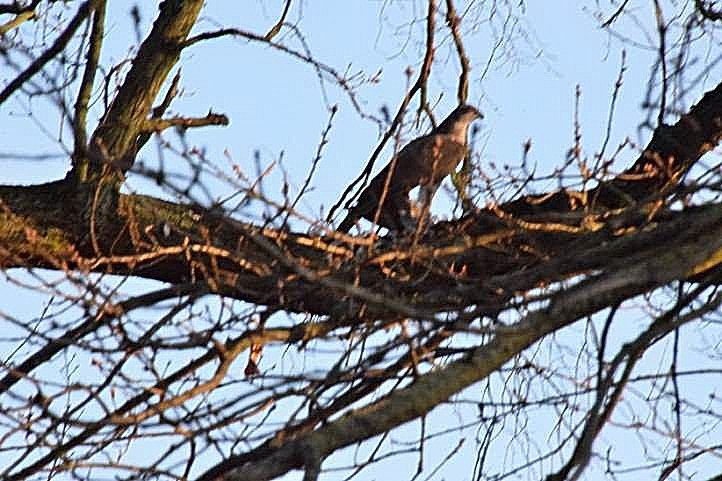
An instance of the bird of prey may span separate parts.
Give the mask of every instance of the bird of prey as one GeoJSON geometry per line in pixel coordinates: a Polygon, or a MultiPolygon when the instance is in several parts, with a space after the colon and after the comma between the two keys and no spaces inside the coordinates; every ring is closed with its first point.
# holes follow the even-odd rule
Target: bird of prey
{"type": "Polygon", "coordinates": [[[458,164],[466,155],[468,127],[473,120],[484,117],[476,108],[468,105],[460,105],[440,124],[428,134],[413,140],[401,149],[396,156],[371,181],[339,226],[337,230],[346,233],[362,217],[373,222],[378,214],[377,224],[393,231],[407,230],[415,224],[411,211],[409,192],[417,186],[421,187],[424,210],[428,209],[432,197],[445,177],[453,172],[458,164]],[[378,207],[383,195],[383,204],[378,207]]]}

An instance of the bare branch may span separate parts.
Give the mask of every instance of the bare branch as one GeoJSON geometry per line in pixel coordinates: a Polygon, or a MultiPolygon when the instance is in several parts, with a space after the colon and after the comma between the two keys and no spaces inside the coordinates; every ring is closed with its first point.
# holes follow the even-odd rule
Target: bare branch
{"type": "Polygon", "coordinates": [[[86,0],[79,8],[75,15],[64,30],[58,37],[50,48],[34,61],[21,73],[0,92],[0,104],[4,103],[7,99],[29,79],[37,73],[51,60],[60,52],[64,49],[82,23],[89,15],[91,11],[95,0],[86,0]]]}
{"type": "MultiPolygon", "coordinates": [[[[419,111],[425,108],[423,93],[432,68],[434,53],[434,39],[436,6],[434,0],[429,0],[429,5],[427,13],[426,48],[423,63],[418,76],[414,84],[404,96],[393,120],[384,134],[381,140],[373,152],[364,169],[360,175],[344,190],[339,199],[331,208],[327,217],[327,222],[331,222],[337,209],[343,204],[347,195],[362,181],[356,195],[360,194],[373,169],[375,162],[388,141],[394,134],[400,125],[412,98],[417,92],[422,91],[422,101],[419,107],[419,111]]],[[[345,207],[349,207],[357,196],[353,196],[346,203],[345,207]]]]}
{"type": "Polygon", "coordinates": [[[447,11],[446,20],[453,37],[461,67],[461,73],[459,79],[457,98],[459,104],[463,104],[467,103],[468,95],[468,80],[471,69],[470,63],[463,44],[462,34],[460,30],[461,20],[456,11],[454,5],[453,0],[446,0],[447,11]]]}
{"type": "MultiPolygon", "coordinates": [[[[429,204],[420,196],[421,227],[384,236],[350,237],[325,226],[323,235],[292,232],[295,225],[323,226],[322,221],[296,209],[319,174],[339,118],[331,95],[347,95],[361,118],[377,122],[379,135],[364,171],[330,212],[329,217],[369,175],[379,154],[423,119],[436,126],[431,89],[448,88],[447,77],[431,77],[438,61],[461,64],[449,99],[468,102],[473,59],[487,57],[467,34],[491,39],[489,60],[475,82],[496,112],[506,113],[488,87],[501,85],[490,77],[544,57],[524,2],[423,1],[420,9],[392,1],[379,6],[376,53],[381,62],[406,62],[395,112],[364,113],[374,99],[360,97],[360,85],[400,85],[364,72],[360,59],[342,67],[317,61],[309,45],[311,20],[290,24],[292,3],[300,20],[317,13],[306,5],[286,0],[260,34],[222,24],[252,17],[222,17],[217,31],[190,35],[217,20],[201,14],[203,0],[170,0],[131,7],[123,26],[104,33],[105,1],[7,0],[0,7],[12,24],[36,12],[38,21],[9,32],[0,53],[12,74],[6,83],[28,76],[10,95],[17,105],[4,111],[8,122],[24,114],[63,148],[74,140],[73,169],[64,179],[39,185],[0,185],[0,266],[4,286],[33,296],[30,302],[10,294],[0,310],[2,356],[1,375],[3,479],[124,477],[187,480],[217,462],[201,479],[267,479],[300,468],[309,481],[346,469],[349,480],[371,465],[397,455],[411,455],[410,477],[448,477],[450,457],[474,464],[470,478],[545,477],[574,481],[596,462],[613,477],[630,467],[600,433],[618,430],[661,448],[642,452],[643,469],[661,478],[711,476],[691,460],[719,457],[720,411],[711,382],[689,390],[687,381],[717,379],[721,370],[714,364],[722,298],[722,161],[709,153],[722,142],[722,82],[691,107],[687,99],[717,74],[718,58],[703,51],[716,31],[713,2],[652,2],[652,9],[631,11],[626,0],[594,7],[593,17],[605,25],[610,59],[621,50],[622,62],[613,91],[599,88],[611,101],[599,152],[591,163],[581,135],[583,114],[577,93],[570,153],[551,174],[537,168],[527,140],[519,167],[484,158],[484,168],[470,164],[454,184],[462,192],[463,217],[444,222],[424,217],[429,204]],[[228,124],[229,118],[211,111],[199,118],[169,111],[180,90],[180,55],[184,47],[213,48],[205,39],[233,36],[237,47],[264,46],[268,54],[310,66],[318,77],[326,118],[304,179],[294,179],[283,154],[237,154],[217,143],[206,149],[193,127],[228,124]],[[643,106],[652,137],[646,146],[622,139],[610,158],[603,158],[615,134],[626,56],[624,48],[653,62],[648,98],[661,89],[661,109],[652,113],[653,99],[643,106]],[[156,149],[136,155],[154,133],[170,128],[180,135],[157,135],[156,149]],[[685,369],[686,355],[692,350],[708,361],[685,369]],[[99,71],[104,75],[100,104],[92,108],[99,71]],[[645,46],[631,41],[629,26],[643,30],[645,46]],[[337,450],[356,445],[357,455],[330,459],[337,450]],[[106,110],[94,130],[87,124],[97,108],[106,110]],[[534,411],[545,413],[546,433],[537,429],[534,411]],[[142,459],[124,456],[137,447],[148,448],[142,459]],[[48,125],[48,106],[60,122],[56,131],[48,125]],[[51,48],[57,55],[28,72],[51,48]],[[493,464],[501,448],[515,454],[493,464]],[[527,449],[544,436],[544,450],[527,449]],[[420,429],[398,429],[412,420],[420,429]],[[440,60],[437,45],[448,47],[440,60]],[[632,148],[629,160],[616,159],[632,148]],[[79,20],[80,5],[90,12],[79,20]],[[340,92],[325,91],[330,81],[340,92]]],[[[15,154],[19,137],[5,147],[7,160],[41,161],[30,146],[15,154]]],[[[372,184],[392,197],[390,177],[382,174],[372,184]]],[[[459,139],[465,127],[445,129],[459,139]]],[[[254,7],[241,1],[239,13],[254,7]]]]}
{"type": "MultiPolygon", "coordinates": [[[[171,103],[178,93],[178,88],[180,80],[180,69],[173,78],[170,86],[165,95],[161,104],[153,108],[151,119],[160,119],[169,107],[171,103]]],[[[152,135],[152,132],[144,132],[139,135],[136,146],[136,151],[138,151],[145,145],[152,135]]]]}
{"type": "Polygon", "coordinates": [[[264,37],[268,41],[272,40],[274,36],[276,36],[280,31],[285,21],[287,15],[290,9],[291,3],[292,0],[286,0],[285,6],[281,16],[276,24],[268,31],[264,37]]]}
{"type": "Polygon", "coordinates": [[[159,132],[171,127],[190,128],[207,126],[212,125],[220,125],[225,126],[229,124],[229,120],[226,115],[209,112],[205,117],[190,118],[186,117],[176,117],[164,119],[160,118],[156,119],[152,118],[145,121],[141,132],[159,132]]]}
{"type": "Polygon", "coordinates": [[[16,15],[31,11],[35,9],[41,0],[33,0],[30,4],[26,5],[16,0],[15,0],[10,4],[0,4],[0,15],[5,14],[12,14],[16,15]]]}
{"type": "Polygon", "coordinates": [[[16,15],[15,18],[1,25],[0,26],[0,36],[7,34],[11,30],[18,27],[23,23],[33,19],[37,16],[33,10],[26,10],[16,15]]]}
{"type": "Polygon", "coordinates": [[[707,6],[705,0],[695,0],[695,5],[699,13],[706,19],[714,21],[722,20],[722,11],[712,9],[715,2],[710,2],[710,6],[707,6]]]}
{"type": "Polygon", "coordinates": [[[561,291],[552,298],[549,307],[531,313],[484,345],[477,347],[467,356],[435,371],[420,376],[411,384],[319,428],[311,433],[277,447],[270,443],[248,453],[230,458],[201,476],[198,481],[220,480],[220,474],[231,479],[271,479],[303,466],[303,459],[299,454],[311,450],[324,458],[336,450],[387,431],[421,416],[460,391],[493,373],[513,356],[547,334],[586,316],[640,293],[687,275],[712,258],[722,249],[722,224],[716,230],[703,238],[695,239],[683,247],[684,252],[692,256],[679,263],[682,258],[678,252],[660,256],[652,255],[641,262],[627,263],[618,270],[585,281],[571,289],[561,291]]]}
{"type": "Polygon", "coordinates": [[[105,15],[107,0],[98,0],[97,5],[94,9],[92,28],[87,56],[87,61],[74,109],[75,113],[73,121],[73,125],[75,138],[75,157],[79,156],[87,148],[87,141],[86,122],[88,110],[88,106],[94,83],[95,75],[98,65],[103,40],[105,15]]]}
{"type": "MultiPolygon", "coordinates": [[[[85,181],[101,177],[107,164],[121,166],[123,170],[132,166],[136,152],[138,136],[142,134],[145,122],[151,112],[151,106],[158,94],[168,74],[178,60],[183,44],[195,22],[203,4],[203,0],[165,0],[160,6],[160,14],[150,33],[141,45],[132,66],[107,113],[91,137],[90,148],[104,151],[102,157],[108,157],[104,162],[99,161],[91,156],[87,159],[88,165],[82,169],[74,169],[73,174],[78,180],[85,181]]],[[[115,182],[121,182],[119,176],[115,182]]]]}

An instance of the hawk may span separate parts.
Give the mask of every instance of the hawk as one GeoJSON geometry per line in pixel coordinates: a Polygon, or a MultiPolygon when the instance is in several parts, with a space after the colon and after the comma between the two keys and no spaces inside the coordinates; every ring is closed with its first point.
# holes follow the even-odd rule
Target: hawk
{"type": "Polygon", "coordinates": [[[378,212],[377,224],[394,231],[402,231],[413,225],[409,192],[417,186],[421,186],[421,194],[424,210],[428,209],[432,197],[445,177],[453,172],[466,154],[468,128],[473,120],[484,117],[476,108],[468,105],[460,105],[440,124],[428,134],[411,141],[374,177],[336,230],[346,233],[362,217],[373,222],[378,212]],[[379,212],[379,205],[388,179],[388,186],[379,212]],[[394,172],[390,172],[393,165],[394,172]]]}

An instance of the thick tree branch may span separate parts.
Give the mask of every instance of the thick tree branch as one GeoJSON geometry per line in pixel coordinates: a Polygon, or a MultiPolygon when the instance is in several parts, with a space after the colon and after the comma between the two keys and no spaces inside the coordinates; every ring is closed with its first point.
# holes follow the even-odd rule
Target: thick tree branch
{"type": "MultiPolygon", "coordinates": [[[[502,211],[516,217],[542,216],[548,213],[578,211],[588,213],[605,212],[609,209],[629,207],[650,198],[669,191],[689,170],[699,158],[719,145],[722,134],[722,83],[708,93],[673,125],[661,125],[655,130],[651,141],[633,165],[615,178],[601,183],[598,187],[584,192],[563,189],[553,193],[523,197],[500,206],[502,211]]],[[[487,230],[486,211],[469,214],[460,220],[437,224],[436,231],[463,226],[463,232],[472,233],[487,230]]]]}
{"type": "MultiPolygon", "coordinates": [[[[176,205],[141,196],[120,196],[117,209],[94,221],[101,226],[97,249],[88,241],[84,199],[89,195],[76,187],[58,182],[35,187],[0,187],[0,242],[4,267],[41,266],[53,268],[77,268],[141,276],[181,284],[192,279],[205,279],[214,289],[251,302],[319,314],[353,315],[346,303],[329,303],[327,286],[353,285],[346,262],[354,258],[353,248],[325,240],[253,227],[189,206],[176,205]],[[278,247],[278,252],[258,250],[258,239],[278,247]],[[58,195],[68,200],[59,206],[58,195]],[[314,276],[301,275],[298,267],[314,276]],[[278,257],[293,259],[283,264],[278,257]]],[[[587,193],[559,192],[548,196],[522,199],[451,222],[436,224],[425,242],[411,251],[402,245],[370,257],[361,274],[361,287],[372,290],[367,295],[333,287],[340,300],[350,296],[365,302],[393,291],[403,305],[412,305],[426,313],[441,309],[459,308],[456,295],[468,295],[466,284],[479,295],[479,285],[495,276],[509,275],[523,266],[527,268],[513,275],[531,281],[529,268],[541,261],[534,251],[552,255],[569,253],[569,245],[615,240],[615,229],[645,224],[645,209],[614,212],[605,209],[623,199],[644,199],[656,185],[657,189],[677,178],[701,155],[711,149],[720,138],[721,87],[709,93],[674,126],[662,128],[633,167],[615,179],[587,193]],[[430,271],[418,263],[425,259],[437,261],[445,258],[465,275],[450,274],[445,267],[430,271]],[[422,279],[413,288],[398,280],[389,284],[388,269],[392,263],[399,279],[415,275],[422,279]],[[416,296],[417,289],[427,289],[422,303],[416,296]],[[550,224],[550,215],[556,213],[558,220],[550,224]],[[369,294],[382,285],[387,286],[374,295],[369,294]]],[[[582,261],[555,271],[560,276],[570,275],[596,266],[582,261]]],[[[373,315],[384,317],[402,312],[386,308],[372,309],[373,315]]],[[[542,262],[536,283],[551,274],[542,262]]],[[[503,301],[507,295],[488,295],[486,302],[503,301]]]]}
{"type": "MultiPolygon", "coordinates": [[[[529,198],[436,226],[424,243],[412,248],[392,245],[359,263],[352,244],[249,226],[197,207],[179,205],[143,196],[119,196],[116,211],[97,212],[98,219],[85,217],[86,201],[93,194],[74,182],[62,181],[31,187],[0,187],[0,267],[39,267],[130,275],[180,284],[203,282],[210,291],[278,309],[327,315],[334,319],[396,319],[403,317],[434,319],[438,313],[457,312],[460,322],[467,316],[492,315],[504,308],[504,304],[513,294],[575,275],[592,272],[622,272],[630,266],[647,266],[650,256],[667,266],[649,272],[648,288],[667,282],[668,278],[683,279],[719,266],[719,257],[709,253],[722,220],[722,206],[715,205],[678,212],[657,212],[654,228],[649,225],[649,210],[642,205],[627,209],[603,210],[600,202],[572,204],[586,194],[557,193],[539,202],[529,198]],[[691,270],[680,265],[703,254],[708,255],[691,270]],[[638,258],[620,258],[619,252],[638,252],[638,258]],[[705,239],[706,249],[684,247],[705,239]],[[91,220],[102,227],[89,237],[91,220]]],[[[617,183],[614,199],[619,199],[619,190],[632,199],[653,186],[674,179],[720,139],[720,87],[707,94],[678,124],[656,135],[635,166],[610,183],[617,183]],[[627,175],[636,168],[646,175],[627,175]],[[658,159],[667,159],[660,170],[658,159]],[[684,145],[672,140],[686,138],[684,145]]],[[[65,345],[55,342],[19,366],[2,381],[7,388],[65,345]]],[[[624,283],[627,297],[637,291],[624,283]]]]}
{"type": "Polygon", "coordinates": [[[715,228],[700,236],[689,236],[686,242],[676,244],[679,248],[659,249],[621,264],[610,272],[591,278],[568,290],[562,290],[552,298],[549,307],[531,313],[512,326],[505,328],[488,343],[477,348],[467,356],[445,367],[419,377],[409,386],[395,391],[365,407],[352,411],[337,421],[329,422],[312,433],[276,446],[272,441],[253,451],[224,461],[200,477],[198,481],[225,480],[263,480],[272,479],[304,465],[303,452],[313,451],[323,458],[339,449],[383,433],[422,416],[457,393],[497,371],[512,357],[547,335],[586,316],[673,281],[686,278],[712,262],[718,264],[722,259],[722,221],[715,228]]]}
{"type": "Polygon", "coordinates": [[[125,170],[131,166],[134,160],[138,136],[141,135],[146,121],[151,112],[151,107],[170,71],[179,58],[183,43],[194,24],[203,4],[203,0],[165,0],[160,6],[160,12],[149,35],[141,45],[132,65],[110,108],[94,133],[88,149],[97,151],[95,155],[89,155],[86,160],[87,166],[82,169],[75,169],[74,176],[79,180],[84,181],[100,175],[105,164],[110,163],[125,170]]]}
{"type": "MultiPolygon", "coordinates": [[[[30,276],[50,295],[38,317],[3,315],[10,327],[4,341],[18,345],[3,362],[0,390],[8,399],[9,440],[25,436],[26,443],[10,443],[0,478],[14,480],[127,469],[131,476],[191,478],[211,450],[223,457],[199,479],[271,479],[301,468],[309,481],[317,479],[324,462],[343,448],[379,442],[366,459],[354,458],[351,477],[370,463],[410,449],[418,453],[418,476],[429,464],[429,443],[455,430],[428,421],[452,404],[481,429],[474,477],[484,477],[492,439],[511,435],[517,444],[519,431],[504,420],[527,415],[530,406],[560,406],[565,412],[549,450],[498,473],[502,477],[547,461],[550,453],[566,453],[553,479],[574,479],[601,450],[595,441],[619,402],[629,402],[629,386],[652,385],[653,408],[672,406],[669,454],[654,460],[664,477],[691,459],[720,446],[684,444],[691,438],[682,425],[684,411],[699,412],[698,404],[680,394],[679,375],[714,376],[714,365],[678,370],[677,331],[670,369],[634,375],[636,360],[685,322],[703,320],[722,304],[722,203],[716,166],[682,186],[691,167],[722,141],[722,82],[672,125],[659,124],[643,153],[623,172],[603,178],[589,176],[580,152],[564,165],[579,159],[583,180],[577,190],[567,189],[515,198],[482,208],[465,201],[462,218],[418,229],[416,236],[352,237],[327,229],[324,236],[289,231],[296,204],[308,187],[314,168],[295,200],[283,186],[284,204],[274,203],[233,164],[242,188],[209,206],[195,204],[198,191],[214,198],[213,164],[180,138],[190,176],[133,169],[188,201],[170,202],[147,196],[121,194],[121,187],[140,150],[156,131],[228,124],[227,116],[210,112],[203,118],[176,117],[167,112],[179,89],[180,75],[168,79],[185,46],[229,34],[282,52],[313,66],[322,84],[329,78],[346,91],[363,118],[352,87],[370,79],[341,73],[313,58],[298,27],[287,23],[291,0],[265,35],[232,28],[189,37],[198,20],[203,0],[162,0],[150,32],[141,44],[142,8],[132,7],[134,57],[108,68],[104,116],[95,128],[87,126],[96,72],[101,69],[106,0],[80,0],[69,9],[50,0],[5,1],[0,12],[16,16],[0,32],[30,18],[39,3],[56,32],[38,58],[17,69],[0,99],[16,98],[42,75],[52,91],[35,93],[70,99],[73,135],[72,170],[65,179],[36,186],[0,186],[0,270],[20,285],[30,276]],[[655,309],[676,288],[677,305],[624,341],[614,342],[613,318],[640,301],[655,309]],[[107,450],[152,438],[170,440],[134,466],[122,464],[107,450]],[[555,332],[585,327],[579,350],[543,352],[560,346],[555,332]],[[422,424],[408,447],[387,444],[394,431],[412,420],[422,424]],[[167,282],[155,291],[127,298],[137,289],[129,277],[167,282]],[[277,364],[258,360],[263,346],[273,353],[284,351],[277,364]],[[263,203],[264,225],[248,222],[257,211],[245,203],[263,203]],[[303,49],[286,47],[281,31],[295,35],[303,49]],[[533,385],[561,379],[551,396],[533,385]],[[556,352],[577,359],[560,370],[556,352]],[[247,352],[251,371],[233,369],[247,352]],[[464,396],[481,385],[485,383],[481,399],[464,396]],[[43,368],[60,363],[63,379],[43,368]],[[597,328],[606,309],[610,312],[599,339],[597,328]],[[60,77],[48,78],[50,65],[58,65],[60,77]],[[499,398],[496,381],[508,375],[499,398]],[[295,361],[318,352],[310,364],[295,361]]],[[[435,125],[427,91],[439,32],[437,0],[426,0],[410,25],[410,39],[426,51],[417,73],[407,69],[406,93],[395,116],[379,122],[382,138],[365,170],[330,213],[368,173],[384,145],[397,133],[413,100],[435,125]]],[[[456,96],[467,97],[470,66],[462,41],[462,27],[490,25],[499,50],[518,36],[516,12],[510,9],[499,36],[493,31],[502,19],[496,12],[483,20],[473,8],[457,14],[453,0],[444,0],[449,35],[443,43],[462,65],[456,96]]],[[[691,21],[658,19],[661,33],[680,26],[684,35],[661,62],[683,73],[696,30],[718,19],[713,2],[694,0],[691,21]]],[[[38,47],[23,27],[8,54],[38,47]]],[[[165,152],[179,153],[164,141],[158,142],[161,168],[165,152]]],[[[718,419],[721,414],[706,410],[700,419],[718,419]]],[[[608,22],[613,22],[629,4],[626,0],[608,22]]],[[[331,119],[317,151],[319,158],[331,119]]],[[[67,142],[67,124],[58,130],[67,142]]],[[[31,109],[39,120],[45,110],[31,109]]]]}

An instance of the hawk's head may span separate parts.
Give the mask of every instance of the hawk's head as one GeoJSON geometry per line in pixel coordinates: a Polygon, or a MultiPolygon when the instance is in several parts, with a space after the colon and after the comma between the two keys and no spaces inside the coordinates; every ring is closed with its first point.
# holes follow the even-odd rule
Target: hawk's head
{"type": "Polygon", "coordinates": [[[466,139],[468,128],[471,122],[479,118],[483,118],[483,115],[474,106],[462,104],[449,114],[449,116],[435,129],[434,133],[447,134],[453,135],[461,143],[466,143],[466,139]]]}

